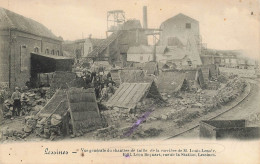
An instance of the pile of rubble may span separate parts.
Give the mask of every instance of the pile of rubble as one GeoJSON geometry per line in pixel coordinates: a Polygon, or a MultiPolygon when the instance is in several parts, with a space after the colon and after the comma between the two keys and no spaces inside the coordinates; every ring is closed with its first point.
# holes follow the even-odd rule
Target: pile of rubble
{"type": "Polygon", "coordinates": [[[94,132],[93,137],[96,139],[106,140],[117,139],[129,138],[132,139],[142,138],[155,137],[159,135],[162,131],[161,129],[154,128],[150,128],[146,130],[145,131],[142,127],[142,125],[136,126],[128,126],[120,128],[114,125],[103,128],[98,130],[94,132]]]}
{"type": "Polygon", "coordinates": [[[13,141],[25,140],[26,137],[30,135],[30,133],[26,133],[25,131],[21,130],[13,130],[8,127],[4,127],[6,128],[2,129],[1,139],[4,141],[5,140],[15,140],[13,141]]]}
{"type": "Polygon", "coordinates": [[[246,82],[243,80],[239,78],[234,78],[228,82],[224,88],[220,89],[215,97],[219,102],[222,106],[223,105],[233,100],[243,92],[246,86],[246,82]]]}
{"type": "MultiPolygon", "coordinates": [[[[31,89],[23,92],[22,91],[21,98],[21,115],[27,115],[27,116],[31,114],[31,112],[37,112],[46,104],[46,100],[42,94],[45,92],[40,89],[31,89]]],[[[13,101],[9,98],[4,101],[4,108],[3,110],[4,114],[4,118],[10,118],[12,115],[13,105],[13,101]]]]}
{"type": "Polygon", "coordinates": [[[115,138],[119,139],[122,134],[118,129],[115,125],[112,125],[105,128],[99,129],[98,130],[94,132],[93,137],[96,139],[111,140],[109,139],[115,138]]]}
{"type": "Polygon", "coordinates": [[[207,100],[207,104],[205,106],[203,113],[206,114],[206,113],[211,112],[220,108],[222,104],[223,105],[224,105],[232,101],[238,97],[244,90],[246,86],[246,81],[237,77],[236,77],[233,79],[229,80],[227,84],[225,84],[225,86],[219,89],[218,90],[216,95],[211,98],[212,99],[207,100]]]}

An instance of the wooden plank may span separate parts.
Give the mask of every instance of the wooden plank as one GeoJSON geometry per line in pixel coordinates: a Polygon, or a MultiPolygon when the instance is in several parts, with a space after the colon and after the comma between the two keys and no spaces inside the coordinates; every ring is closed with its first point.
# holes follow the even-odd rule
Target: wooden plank
{"type": "Polygon", "coordinates": [[[126,106],[125,105],[126,102],[124,101],[128,101],[129,97],[130,96],[134,94],[135,94],[135,88],[139,86],[136,84],[131,84],[131,87],[129,87],[128,92],[124,93],[125,94],[121,96],[120,101],[118,101],[118,105],[122,106],[126,106]]]}
{"type": "Polygon", "coordinates": [[[133,97],[136,97],[140,94],[144,95],[143,94],[142,92],[138,92],[138,91],[142,91],[144,89],[145,85],[140,83],[141,84],[136,85],[136,86],[131,93],[127,98],[127,99],[124,100],[124,104],[126,104],[126,105],[130,103],[128,102],[131,102],[135,104],[138,102],[137,100],[137,102],[133,101],[133,97]]]}
{"type": "Polygon", "coordinates": [[[111,98],[111,102],[109,99],[109,103],[113,106],[118,100],[119,102],[120,97],[122,97],[122,96],[128,89],[131,85],[130,83],[124,83],[123,85],[122,83],[122,88],[121,89],[116,95],[112,100],[111,98]]]}
{"type": "Polygon", "coordinates": [[[127,84],[121,84],[120,86],[116,91],[114,95],[112,95],[112,97],[108,100],[108,104],[110,102],[112,102],[116,99],[118,99],[118,98],[123,92],[124,86],[127,84]]]}
{"type": "Polygon", "coordinates": [[[135,83],[131,83],[128,88],[121,96],[118,100],[117,104],[122,105],[124,104],[124,101],[128,96],[132,91],[133,93],[133,88],[137,85],[135,83]]]}
{"type": "Polygon", "coordinates": [[[82,108],[80,107],[84,107],[84,111],[96,111],[97,105],[96,107],[96,103],[92,102],[80,102],[76,103],[71,103],[71,110],[74,112],[82,111],[82,108]]]}
{"type": "Polygon", "coordinates": [[[136,104],[140,101],[142,97],[148,93],[148,90],[150,86],[150,84],[143,84],[143,87],[141,88],[142,89],[136,92],[136,96],[133,97],[132,101],[129,101],[127,105],[128,106],[132,108],[136,106],[136,104]]]}

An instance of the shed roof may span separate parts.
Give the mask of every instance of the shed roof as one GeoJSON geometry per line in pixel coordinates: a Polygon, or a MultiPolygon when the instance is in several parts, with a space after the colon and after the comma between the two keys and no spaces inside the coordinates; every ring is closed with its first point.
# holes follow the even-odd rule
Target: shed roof
{"type": "Polygon", "coordinates": [[[151,83],[124,83],[119,86],[114,95],[110,98],[106,104],[107,106],[112,107],[118,107],[130,109],[135,108],[138,102],[140,101],[150,93],[148,92],[152,92],[151,87],[153,87],[153,94],[157,93],[160,98],[160,95],[154,82],[149,82],[151,83]]]}
{"type": "MultiPolygon", "coordinates": [[[[37,53],[31,53],[32,55],[39,56],[52,59],[61,60],[74,60],[73,57],[62,56],[52,55],[48,55],[37,53]]],[[[66,51],[65,53],[67,53],[66,51]]]]}
{"type": "Polygon", "coordinates": [[[134,67],[144,70],[146,73],[147,74],[153,74],[153,75],[157,74],[158,69],[158,65],[157,62],[148,62],[144,63],[134,63],[134,67]]]}
{"type": "Polygon", "coordinates": [[[98,105],[97,105],[95,93],[93,88],[86,89],[76,88],[71,88],[68,92],[69,109],[70,111],[72,122],[73,132],[74,134],[83,132],[84,133],[101,127],[101,118],[99,112],[98,105]]]}
{"type": "Polygon", "coordinates": [[[29,18],[27,18],[23,16],[8,10],[0,7],[0,29],[5,30],[11,29],[15,29],[37,35],[50,38],[57,40],[62,40],[56,36],[47,28],[43,25],[29,18]]]}
{"type": "Polygon", "coordinates": [[[50,116],[52,114],[62,116],[67,112],[69,107],[68,108],[68,103],[66,93],[64,90],[57,90],[50,100],[47,103],[37,114],[38,115],[42,117],[45,116],[50,116]]]}
{"type": "Polygon", "coordinates": [[[186,77],[186,74],[183,72],[173,72],[168,71],[164,72],[161,72],[158,78],[158,88],[160,92],[171,93],[175,92],[180,90],[186,77]]]}
{"type": "Polygon", "coordinates": [[[146,76],[144,71],[142,70],[120,70],[119,72],[120,82],[123,83],[130,83],[145,82],[149,82],[153,81],[154,78],[150,76],[146,76]]]}

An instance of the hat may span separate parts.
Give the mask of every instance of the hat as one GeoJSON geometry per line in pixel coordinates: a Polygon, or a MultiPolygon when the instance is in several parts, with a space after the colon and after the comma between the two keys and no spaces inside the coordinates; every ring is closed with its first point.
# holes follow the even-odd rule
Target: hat
{"type": "Polygon", "coordinates": [[[15,87],[15,90],[19,90],[19,87],[15,87]]]}

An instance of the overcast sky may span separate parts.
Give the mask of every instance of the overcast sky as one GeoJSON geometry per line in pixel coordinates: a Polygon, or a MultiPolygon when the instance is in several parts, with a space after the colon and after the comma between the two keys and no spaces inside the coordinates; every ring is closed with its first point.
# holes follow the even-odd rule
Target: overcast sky
{"type": "Polygon", "coordinates": [[[260,35],[259,31],[260,27],[259,24],[260,16],[259,7],[260,9],[259,0],[0,0],[0,6],[35,20],[41,23],[51,30],[56,36],[62,36],[64,40],[70,40],[81,39],[82,36],[87,37],[90,33],[93,37],[100,38],[104,38],[107,26],[106,21],[106,17],[107,11],[117,9],[124,10],[127,19],[138,19],[142,21],[142,7],[146,4],[148,11],[148,26],[151,28],[159,28],[160,24],[167,19],[179,13],[185,14],[199,21],[200,23],[200,31],[203,43],[206,43],[208,48],[221,49],[244,49],[248,50],[250,56],[257,57],[259,55],[259,43],[260,35]]]}

